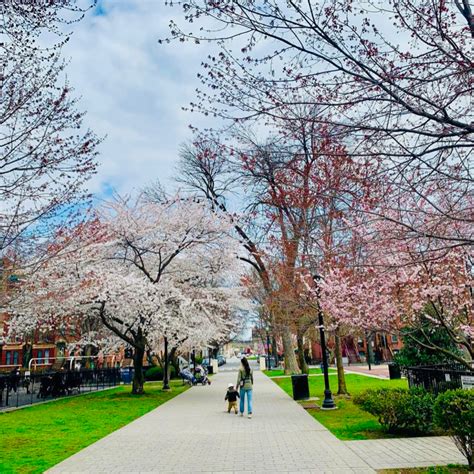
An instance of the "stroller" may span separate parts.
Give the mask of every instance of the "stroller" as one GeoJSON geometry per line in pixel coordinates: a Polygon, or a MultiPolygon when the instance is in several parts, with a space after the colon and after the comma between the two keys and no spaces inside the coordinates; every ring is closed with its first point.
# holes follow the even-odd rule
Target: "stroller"
{"type": "Polygon", "coordinates": [[[212,383],[211,382],[207,376],[208,374],[207,370],[203,367],[199,365],[196,367],[195,374],[196,384],[200,383],[203,385],[209,385],[212,383]]]}
{"type": "Polygon", "coordinates": [[[179,373],[184,382],[194,386],[200,383],[203,385],[209,384],[210,385],[211,383],[207,376],[207,373],[202,367],[198,366],[196,368],[196,375],[194,375],[188,367],[184,369],[179,373]]]}

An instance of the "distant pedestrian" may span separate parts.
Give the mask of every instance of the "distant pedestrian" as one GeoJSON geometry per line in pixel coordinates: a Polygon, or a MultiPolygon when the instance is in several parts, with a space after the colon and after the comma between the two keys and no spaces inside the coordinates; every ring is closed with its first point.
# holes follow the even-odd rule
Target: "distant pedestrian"
{"type": "Polygon", "coordinates": [[[228,407],[227,412],[230,413],[232,409],[233,409],[236,415],[238,414],[237,399],[237,398],[241,398],[238,392],[234,387],[235,386],[231,383],[228,384],[228,389],[225,396],[225,400],[228,401],[228,407]]]}
{"type": "Polygon", "coordinates": [[[12,390],[16,393],[19,385],[20,379],[20,370],[19,366],[13,369],[10,373],[9,382],[9,391],[12,390]]]}
{"type": "Polygon", "coordinates": [[[241,361],[241,367],[238,374],[237,385],[240,389],[240,415],[243,416],[245,407],[245,398],[247,398],[247,408],[248,418],[251,418],[253,409],[252,405],[253,385],[253,372],[249,365],[248,361],[244,356],[241,361]]]}

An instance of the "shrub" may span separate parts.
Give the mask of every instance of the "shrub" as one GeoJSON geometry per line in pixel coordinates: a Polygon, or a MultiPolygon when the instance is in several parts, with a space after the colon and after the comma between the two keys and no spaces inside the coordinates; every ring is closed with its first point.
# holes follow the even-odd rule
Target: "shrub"
{"type": "Polygon", "coordinates": [[[434,396],[430,393],[420,388],[404,389],[395,389],[381,388],[383,389],[369,390],[355,397],[353,401],[364,410],[377,417],[381,425],[389,432],[406,432],[412,434],[427,434],[433,429],[433,410],[434,396]]]}
{"type": "MultiPolygon", "coordinates": [[[[431,319],[421,316],[417,322],[417,327],[412,327],[406,328],[401,331],[401,337],[404,344],[399,353],[395,355],[394,361],[403,367],[423,365],[442,364],[456,362],[456,359],[451,355],[463,356],[457,345],[443,328],[435,325],[431,319]],[[437,350],[427,348],[426,345],[431,346],[440,347],[448,351],[448,353],[437,350]],[[423,344],[416,342],[420,340],[423,344]]],[[[424,310],[433,317],[437,317],[432,305],[427,305],[424,310]]]]}
{"type": "Polygon", "coordinates": [[[470,468],[474,467],[473,451],[474,431],[474,391],[459,389],[444,392],[437,397],[434,407],[434,420],[437,425],[448,433],[453,438],[456,445],[461,452],[467,459],[470,468]]]}
{"type": "MultiPolygon", "coordinates": [[[[145,372],[145,379],[148,381],[159,381],[163,380],[163,368],[160,366],[154,366],[150,368],[145,372]]],[[[175,368],[172,366],[170,366],[170,378],[175,378],[175,368]]]]}

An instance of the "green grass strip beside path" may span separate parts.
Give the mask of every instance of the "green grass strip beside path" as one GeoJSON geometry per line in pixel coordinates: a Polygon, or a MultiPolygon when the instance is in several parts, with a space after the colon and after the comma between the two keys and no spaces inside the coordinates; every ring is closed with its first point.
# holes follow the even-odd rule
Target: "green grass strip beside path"
{"type": "Polygon", "coordinates": [[[40,473],[148,412],[186,390],[188,386],[183,386],[181,381],[171,381],[172,392],[161,392],[161,382],[145,384],[146,393],[141,396],[131,395],[131,386],[122,386],[108,390],[56,401],[0,414],[0,474],[19,473],[40,473]]]}
{"type": "MultiPolygon", "coordinates": [[[[325,411],[317,409],[309,409],[308,412],[341,440],[357,440],[387,438],[393,437],[383,431],[382,427],[376,418],[355,405],[350,398],[334,396],[338,410],[325,411]]],[[[377,388],[386,387],[395,388],[399,387],[408,388],[406,379],[394,380],[387,380],[353,374],[346,374],[346,383],[350,394],[354,395],[370,388],[377,388]]],[[[324,388],[324,377],[309,377],[310,397],[320,397],[318,404],[322,403],[324,388]]],[[[276,383],[287,393],[292,397],[292,387],[291,378],[271,378],[276,383]]],[[[333,376],[329,378],[331,390],[337,393],[337,378],[333,376]]]]}
{"type": "MultiPolygon", "coordinates": [[[[265,370],[264,373],[271,378],[276,377],[289,376],[284,373],[284,370],[279,369],[275,369],[273,370],[265,370]]],[[[312,375],[321,375],[322,377],[323,373],[322,371],[319,367],[317,368],[312,368],[309,370],[309,374],[312,375]]],[[[330,368],[328,370],[329,373],[337,373],[336,369],[330,368]]]]}

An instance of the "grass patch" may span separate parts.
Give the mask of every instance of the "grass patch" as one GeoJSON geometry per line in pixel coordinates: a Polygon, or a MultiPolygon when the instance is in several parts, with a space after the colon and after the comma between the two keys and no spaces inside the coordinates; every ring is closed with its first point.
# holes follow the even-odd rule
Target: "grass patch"
{"type": "Polygon", "coordinates": [[[112,389],[26,408],[19,410],[0,414],[0,470],[1,474],[20,473],[41,473],[75,453],[148,412],[186,390],[188,385],[183,386],[181,381],[171,381],[172,392],[161,392],[161,383],[147,383],[145,387],[146,393],[141,396],[131,395],[131,386],[122,386],[112,389]]]}
{"type": "MultiPolygon", "coordinates": [[[[385,432],[376,418],[358,407],[347,397],[334,395],[338,410],[326,411],[318,409],[307,409],[309,413],[341,440],[356,440],[389,438],[394,436],[385,432]]],[[[396,388],[407,388],[407,381],[403,379],[397,380],[390,380],[380,379],[354,374],[346,374],[346,383],[351,396],[368,389],[385,387],[396,388]]],[[[324,377],[309,377],[310,397],[319,397],[322,403],[324,388],[324,377]]],[[[276,383],[287,393],[292,397],[292,387],[291,378],[271,378],[276,383]]],[[[330,377],[330,385],[333,392],[337,391],[337,377],[330,377]]]]}
{"type": "MultiPolygon", "coordinates": [[[[271,378],[285,376],[284,370],[279,369],[275,369],[273,370],[265,370],[264,373],[271,378]]],[[[318,374],[322,375],[323,374],[322,370],[318,367],[319,368],[311,368],[309,372],[310,372],[310,376],[312,374],[318,374]]],[[[329,373],[337,373],[336,369],[329,368],[329,373]]]]}
{"type": "Polygon", "coordinates": [[[446,466],[436,466],[420,468],[391,469],[378,470],[377,473],[382,474],[465,474],[470,472],[468,466],[452,465],[446,466]]]}

